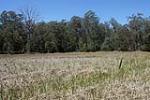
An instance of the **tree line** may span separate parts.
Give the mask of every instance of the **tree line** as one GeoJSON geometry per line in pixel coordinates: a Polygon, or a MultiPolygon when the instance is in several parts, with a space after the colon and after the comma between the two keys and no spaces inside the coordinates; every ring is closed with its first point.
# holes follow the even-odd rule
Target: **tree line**
{"type": "Polygon", "coordinates": [[[128,23],[123,25],[119,23],[116,19],[112,18],[111,20],[106,22],[102,22],[100,21],[98,16],[93,11],[89,10],[89,11],[85,13],[83,17],[75,16],[74,16],[68,21],[64,20],[60,21],[52,21],[46,22],[42,21],[40,22],[36,22],[35,18],[36,19],[32,9],[26,9],[28,10],[17,13],[14,11],[4,11],[0,13],[0,53],[29,53],[38,52],[42,53],[59,52],[65,52],[82,51],[86,52],[91,51],[111,51],[115,50],[122,51],[135,51],[137,50],[150,51],[150,18],[144,16],[140,13],[131,15],[128,19],[128,23]]]}

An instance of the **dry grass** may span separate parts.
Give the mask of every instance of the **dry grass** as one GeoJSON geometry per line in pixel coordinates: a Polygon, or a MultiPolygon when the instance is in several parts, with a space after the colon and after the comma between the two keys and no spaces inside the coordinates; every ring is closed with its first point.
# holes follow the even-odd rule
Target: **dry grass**
{"type": "Polygon", "coordinates": [[[132,100],[134,99],[141,100],[145,99],[146,100],[150,99],[150,53],[146,52],[141,52],[100,52],[90,53],[92,52],[86,53],[65,53],[43,54],[32,54],[30,55],[26,54],[16,55],[0,55],[0,100],[132,100]],[[123,63],[122,61],[121,69],[119,69],[120,59],[123,58],[123,63]]]}

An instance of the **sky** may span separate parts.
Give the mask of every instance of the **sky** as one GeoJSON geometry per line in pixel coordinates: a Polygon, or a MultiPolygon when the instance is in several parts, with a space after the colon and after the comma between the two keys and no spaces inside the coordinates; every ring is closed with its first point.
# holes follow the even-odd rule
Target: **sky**
{"type": "Polygon", "coordinates": [[[116,19],[119,22],[123,24],[127,23],[127,18],[134,13],[135,14],[139,12],[144,14],[146,16],[150,16],[150,0],[0,0],[0,12],[7,10],[20,11],[20,9],[32,8],[35,9],[39,16],[39,20],[46,21],[52,21],[57,20],[59,21],[63,19],[70,20],[71,17],[74,16],[79,16],[83,17],[85,12],[86,13],[89,10],[91,10],[95,12],[98,17],[99,15],[99,17],[102,22],[105,21],[109,21],[112,17],[116,19]]]}

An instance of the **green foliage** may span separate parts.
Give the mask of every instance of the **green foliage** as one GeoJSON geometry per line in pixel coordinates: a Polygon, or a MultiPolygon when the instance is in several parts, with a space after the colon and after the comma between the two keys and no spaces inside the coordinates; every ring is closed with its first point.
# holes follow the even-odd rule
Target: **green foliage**
{"type": "Polygon", "coordinates": [[[109,50],[130,51],[139,50],[150,51],[150,19],[143,16],[143,14],[138,13],[138,14],[130,16],[129,19],[129,23],[124,25],[122,25],[113,18],[108,22],[103,22],[105,23],[100,22],[99,18],[94,12],[90,10],[84,14],[84,17],[74,16],[72,17],[70,21],[67,21],[63,20],[59,22],[55,21],[45,22],[41,22],[35,23],[35,19],[32,19],[33,15],[29,15],[33,12],[32,11],[32,9],[28,16],[24,14],[26,13],[20,14],[15,13],[17,12],[11,11],[3,11],[0,15],[0,53],[22,53],[29,52],[27,53],[34,52],[61,52],[84,51],[92,51],[109,50]]]}
{"type": "Polygon", "coordinates": [[[22,23],[23,18],[21,14],[16,14],[15,12],[11,11],[3,11],[0,17],[0,21],[2,24],[1,29],[1,33],[0,31],[1,35],[0,34],[1,38],[2,43],[1,41],[1,43],[2,49],[1,49],[3,53],[23,53],[24,46],[26,41],[25,38],[26,40],[26,34],[25,36],[23,21],[22,23]]]}

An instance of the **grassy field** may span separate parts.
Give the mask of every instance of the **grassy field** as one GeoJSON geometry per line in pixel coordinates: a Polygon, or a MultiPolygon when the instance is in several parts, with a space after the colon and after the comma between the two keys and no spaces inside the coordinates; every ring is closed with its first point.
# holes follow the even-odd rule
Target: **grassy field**
{"type": "Polygon", "coordinates": [[[139,52],[97,52],[93,53],[89,52],[90,53],[65,53],[43,54],[33,54],[27,55],[29,54],[11,55],[0,55],[0,96],[0,100],[136,100],[150,100],[150,53],[146,52],[142,52],[138,51],[139,52]],[[120,62],[122,58],[122,63],[120,62]],[[121,67],[119,70],[119,66],[121,67]]]}

